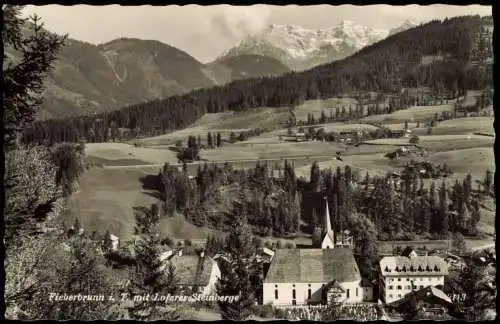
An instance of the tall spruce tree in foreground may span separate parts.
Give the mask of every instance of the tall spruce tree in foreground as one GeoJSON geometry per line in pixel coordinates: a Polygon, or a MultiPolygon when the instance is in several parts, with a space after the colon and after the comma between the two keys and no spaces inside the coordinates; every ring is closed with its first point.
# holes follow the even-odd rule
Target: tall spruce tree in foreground
{"type": "Polygon", "coordinates": [[[219,295],[238,296],[238,300],[231,302],[220,302],[219,304],[223,318],[233,320],[243,320],[247,318],[251,315],[255,300],[254,291],[252,284],[252,279],[255,274],[256,265],[252,263],[251,258],[255,253],[255,247],[252,243],[252,236],[248,226],[246,214],[242,213],[241,217],[236,220],[233,225],[229,235],[226,240],[225,249],[229,255],[228,262],[222,263],[221,278],[217,288],[219,295]]]}
{"type": "MultiPolygon", "coordinates": [[[[160,259],[161,253],[160,249],[161,245],[158,227],[159,218],[154,206],[149,212],[144,211],[144,217],[142,217],[142,234],[140,240],[135,247],[136,257],[136,265],[131,274],[131,285],[129,290],[130,296],[163,295],[175,292],[175,274],[174,269],[171,265],[167,265],[160,259]]],[[[130,318],[138,320],[177,320],[181,316],[174,306],[165,303],[165,301],[143,300],[133,301],[133,305],[128,308],[130,318]]]]}
{"type": "Polygon", "coordinates": [[[55,35],[44,30],[39,16],[35,15],[27,19],[20,18],[23,7],[10,5],[2,5],[3,23],[2,37],[5,49],[20,52],[22,56],[20,62],[14,63],[12,56],[4,54],[4,63],[3,67],[4,83],[2,87],[3,93],[4,121],[4,151],[20,144],[21,133],[26,125],[32,122],[42,102],[43,83],[45,78],[50,71],[59,51],[66,40],[66,36],[62,37],[55,35]],[[28,32],[23,32],[24,28],[28,28],[28,32]]]}

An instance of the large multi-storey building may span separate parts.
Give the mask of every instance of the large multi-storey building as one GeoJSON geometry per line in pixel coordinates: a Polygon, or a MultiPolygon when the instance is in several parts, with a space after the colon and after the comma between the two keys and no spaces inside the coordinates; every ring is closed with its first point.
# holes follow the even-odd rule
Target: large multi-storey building
{"type": "Polygon", "coordinates": [[[444,284],[444,279],[448,274],[447,264],[443,258],[436,256],[418,256],[413,250],[406,256],[388,256],[381,259],[379,263],[380,268],[379,289],[381,300],[388,304],[403,298],[410,293],[430,286],[441,288],[444,284]]]}

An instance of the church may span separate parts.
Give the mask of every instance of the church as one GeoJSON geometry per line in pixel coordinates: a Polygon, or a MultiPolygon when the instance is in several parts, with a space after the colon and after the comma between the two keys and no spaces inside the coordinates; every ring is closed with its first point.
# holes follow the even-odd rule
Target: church
{"type": "Polygon", "coordinates": [[[327,203],[325,215],[325,227],[321,248],[299,249],[280,249],[276,250],[263,284],[263,304],[272,304],[276,306],[322,304],[326,304],[332,301],[347,303],[358,303],[366,300],[366,289],[362,288],[360,272],[352,251],[352,238],[347,236],[348,232],[341,233],[337,241],[331,226],[329,211],[327,203]]]}

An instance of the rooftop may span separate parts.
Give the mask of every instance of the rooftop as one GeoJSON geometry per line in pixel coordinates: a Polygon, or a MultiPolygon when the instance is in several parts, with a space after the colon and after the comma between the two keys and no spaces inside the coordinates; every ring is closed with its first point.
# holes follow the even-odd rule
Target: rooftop
{"type": "Polygon", "coordinates": [[[398,276],[403,275],[407,276],[412,275],[448,275],[448,266],[443,258],[436,256],[416,256],[411,258],[403,256],[386,256],[380,260],[379,264],[383,276],[398,276]]]}
{"type": "Polygon", "coordinates": [[[335,280],[339,282],[349,282],[361,279],[358,266],[350,249],[341,247],[330,249],[277,249],[264,282],[271,283],[287,283],[291,282],[304,283],[326,283],[335,280]]]}

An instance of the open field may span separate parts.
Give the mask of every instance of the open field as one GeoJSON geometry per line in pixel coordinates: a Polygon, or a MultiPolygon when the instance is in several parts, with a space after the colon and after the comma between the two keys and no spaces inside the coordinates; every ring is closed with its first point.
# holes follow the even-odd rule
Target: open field
{"type": "Polygon", "coordinates": [[[95,161],[99,163],[99,158],[104,165],[107,160],[115,161],[114,165],[148,164],[162,164],[166,162],[177,162],[177,160],[175,152],[168,150],[157,150],[152,148],[134,147],[133,145],[122,143],[115,143],[109,142],[107,143],[89,143],[85,144],[87,156],[96,158],[95,161]],[[136,161],[145,162],[143,163],[132,163],[136,161]]]}
{"type": "MultiPolygon", "coordinates": [[[[384,123],[384,125],[383,126],[388,128],[393,131],[402,130],[404,130],[405,126],[405,123],[384,123]]],[[[414,129],[417,129],[417,123],[409,122],[408,123],[408,129],[410,129],[413,133],[414,129]]],[[[420,129],[426,130],[427,129],[419,128],[420,129]]]]}
{"type": "Polygon", "coordinates": [[[222,138],[228,138],[231,132],[239,132],[257,128],[273,128],[282,123],[288,121],[289,115],[287,108],[261,108],[251,111],[235,112],[231,111],[222,113],[206,114],[199,119],[192,125],[184,129],[175,131],[167,134],[158,136],[132,140],[131,143],[138,143],[144,146],[169,145],[174,144],[180,140],[185,142],[190,135],[196,136],[200,135],[205,140],[208,132],[216,133],[220,131],[222,138]]]}
{"type": "Polygon", "coordinates": [[[443,152],[436,153],[429,156],[430,160],[441,164],[445,163],[452,168],[453,171],[457,173],[475,173],[479,172],[481,176],[484,176],[486,169],[495,170],[494,152],[492,147],[484,147],[482,148],[474,148],[443,152]]]}
{"type": "MultiPolygon", "coordinates": [[[[432,128],[432,134],[437,135],[441,135],[468,134],[478,132],[488,134],[494,134],[493,122],[494,122],[494,117],[469,117],[465,118],[461,118],[448,120],[438,123],[435,127],[432,128]]],[[[427,135],[427,128],[422,128],[413,130],[413,133],[417,135],[427,135]]]]}
{"type": "Polygon", "coordinates": [[[295,115],[298,120],[307,120],[308,113],[312,113],[315,118],[319,118],[323,110],[328,117],[331,110],[335,115],[335,110],[337,109],[341,110],[345,106],[346,111],[349,112],[349,106],[350,104],[353,110],[356,106],[357,100],[350,98],[332,98],[325,100],[309,100],[298,106],[294,110],[295,115]]]}
{"type": "Polygon", "coordinates": [[[96,231],[103,235],[107,229],[113,234],[118,236],[123,240],[128,240],[134,234],[135,218],[133,207],[142,206],[148,207],[152,204],[157,202],[157,199],[145,193],[141,189],[141,183],[140,179],[149,173],[142,170],[133,169],[135,170],[119,169],[114,170],[94,168],[87,171],[82,178],[80,182],[80,191],[71,198],[69,202],[69,206],[70,214],[67,221],[73,224],[75,215],[78,215],[79,220],[83,227],[89,232],[96,231]]]}
{"type": "MultiPolygon", "coordinates": [[[[435,151],[447,151],[464,149],[482,147],[492,147],[494,142],[494,138],[488,136],[476,135],[460,135],[457,134],[453,135],[431,135],[419,136],[419,143],[418,145],[428,150],[435,151]]],[[[401,145],[399,146],[409,145],[409,138],[386,138],[384,139],[379,139],[366,141],[365,144],[372,145],[401,145]]]]}
{"type": "Polygon", "coordinates": [[[203,158],[212,161],[220,161],[246,159],[277,159],[295,157],[318,156],[334,156],[337,150],[341,149],[342,146],[332,143],[316,141],[304,142],[280,142],[276,137],[273,143],[262,143],[240,142],[230,145],[223,146],[217,149],[207,150],[202,150],[200,154],[203,158]]]}
{"type": "Polygon", "coordinates": [[[331,123],[314,125],[315,128],[319,129],[323,128],[326,132],[336,132],[338,133],[346,131],[353,131],[358,130],[373,131],[377,129],[378,127],[368,124],[355,124],[343,123],[337,122],[339,123],[331,123]]]}
{"type": "Polygon", "coordinates": [[[452,112],[454,111],[454,104],[443,104],[445,105],[431,106],[414,106],[407,109],[401,110],[396,111],[390,114],[373,115],[365,117],[361,120],[365,121],[393,123],[403,123],[406,121],[413,122],[422,121],[426,121],[433,118],[436,113],[440,116],[443,111],[452,112]]]}

